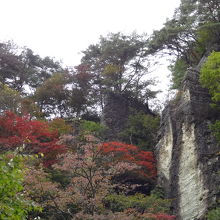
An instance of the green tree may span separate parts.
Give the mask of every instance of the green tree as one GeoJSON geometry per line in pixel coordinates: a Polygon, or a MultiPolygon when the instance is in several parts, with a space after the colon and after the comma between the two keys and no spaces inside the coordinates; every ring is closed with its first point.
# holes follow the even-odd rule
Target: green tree
{"type": "Polygon", "coordinates": [[[136,35],[138,34],[125,35],[121,33],[110,33],[105,37],[101,36],[100,40],[97,44],[89,46],[87,50],[83,51],[84,56],[81,61],[81,65],[87,68],[87,72],[92,76],[90,81],[92,85],[94,97],[99,103],[102,108],[104,104],[104,96],[105,92],[112,91],[116,93],[123,93],[129,91],[133,97],[140,98],[140,96],[143,100],[146,94],[146,90],[141,89],[147,86],[150,82],[146,83],[147,80],[142,80],[143,76],[146,75],[149,63],[144,55],[146,50],[146,44],[147,40],[146,36],[136,35]]]}
{"type": "Polygon", "coordinates": [[[0,84],[0,112],[3,113],[5,111],[11,111],[15,113],[18,113],[20,111],[21,105],[21,98],[22,100],[20,93],[13,89],[12,89],[6,85],[2,84],[0,84]]]}
{"type": "Polygon", "coordinates": [[[66,104],[68,96],[68,91],[66,87],[66,86],[69,81],[69,75],[64,73],[55,73],[55,74],[46,80],[45,80],[41,86],[37,88],[35,93],[34,98],[38,103],[40,107],[42,112],[44,112],[48,117],[51,113],[57,115],[61,117],[64,116],[66,109],[66,104]]]}
{"type": "Polygon", "coordinates": [[[43,81],[49,78],[53,73],[63,71],[60,63],[56,61],[49,57],[42,58],[38,55],[34,54],[34,53],[31,49],[18,47],[17,45],[12,42],[4,42],[0,44],[0,81],[3,85],[7,85],[11,88],[16,90],[22,93],[27,93],[25,86],[29,85],[29,90],[34,89],[43,83],[43,81]]]}
{"type": "MultiPolygon", "coordinates": [[[[203,66],[201,70],[200,80],[202,85],[209,90],[210,93],[213,101],[214,103],[213,107],[215,107],[218,111],[220,108],[220,52],[212,52],[207,61],[203,66]]],[[[211,125],[211,128],[219,143],[220,143],[220,121],[218,120],[217,119],[215,123],[211,125]]]]}
{"type": "Polygon", "coordinates": [[[24,48],[19,56],[22,62],[22,76],[20,76],[20,80],[23,83],[27,84],[31,88],[35,90],[38,87],[46,80],[51,77],[54,73],[58,72],[62,72],[64,71],[59,62],[49,57],[42,58],[38,55],[33,53],[35,52],[28,48],[24,48]]]}
{"type": "Polygon", "coordinates": [[[24,158],[9,151],[8,153],[0,155],[0,219],[8,220],[12,220],[27,219],[28,213],[36,208],[31,201],[26,200],[24,191],[23,190],[23,186],[25,171],[24,162],[24,158]]]}
{"type": "Polygon", "coordinates": [[[123,141],[130,144],[133,144],[140,147],[143,150],[153,150],[154,147],[156,143],[157,132],[159,127],[159,121],[160,121],[159,117],[155,117],[150,115],[147,115],[141,112],[139,112],[129,117],[126,128],[125,129],[120,135],[123,141]]]}
{"type": "Polygon", "coordinates": [[[203,86],[208,89],[212,97],[212,100],[215,102],[220,102],[220,52],[212,52],[207,61],[203,66],[201,70],[200,80],[203,86]]]}
{"type": "Polygon", "coordinates": [[[148,46],[147,54],[157,54],[159,53],[173,55],[174,64],[172,64],[170,69],[172,73],[173,83],[172,87],[176,89],[180,88],[180,83],[188,67],[193,67],[197,66],[204,54],[209,52],[213,47],[215,48],[219,41],[220,32],[219,25],[220,12],[219,8],[220,2],[219,0],[181,0],[180,6],[176,9],[172,18],[167,20],[164,25],[162,29],[154,31],[149,41],[148,46]]]}

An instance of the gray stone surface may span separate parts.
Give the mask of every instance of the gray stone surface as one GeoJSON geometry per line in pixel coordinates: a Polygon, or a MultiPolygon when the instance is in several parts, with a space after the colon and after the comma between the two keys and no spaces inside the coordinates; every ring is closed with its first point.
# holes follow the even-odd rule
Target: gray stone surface
{"type": "Polygon", "coordinates": [[[156,147],[156,152],[158,164],[158,184],[164,188],[166,193],[167,197],[172,199],[172,204],[173,212],[179,220],[190,220],[203,219],[208,207],[215,203],[219,194],[219,176],[216,171],[219,170],[219,160],[218,156],[219,148],[209,129],[209,124],[216,119],[217,115],[210,107],[210,97],[206,89],[202,88],[199,83],[199,73],[194,69],[189,69],[182,83],[182,89],[177,95],[174,100],[170,102],[163,112],[158,143],[156,147]]]}
{"type": "Polygon", "coordinates": [[[132,115],[134,110],[139,112],[140,111],[145,112],[143,113],[154,115],[149,109],[147,105],[140,102],[136,99],[132,98],[125,94],[118,94],[111,92],[109,92],[106,96],[105,100],[105,104],[102,117],[102,123],[108,127],[109,131],[107,135],[108,139],[112,140],[116,140],[120,139],[118,135],[123,131],[126,126],[127,121],[130,115],[132,115]]]}

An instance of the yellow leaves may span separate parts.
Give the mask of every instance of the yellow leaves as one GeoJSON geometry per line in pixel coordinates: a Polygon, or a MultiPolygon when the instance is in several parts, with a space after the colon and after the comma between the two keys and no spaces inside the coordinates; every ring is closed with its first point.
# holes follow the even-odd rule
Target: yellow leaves
{"type": "Polygon", "coordinates": [[[104,75],[111,77],[111,76],[120,72],[120,66],[111,64],[107,64],[109,65],[106,65],[104,69],[103,74],[104,75]]]}

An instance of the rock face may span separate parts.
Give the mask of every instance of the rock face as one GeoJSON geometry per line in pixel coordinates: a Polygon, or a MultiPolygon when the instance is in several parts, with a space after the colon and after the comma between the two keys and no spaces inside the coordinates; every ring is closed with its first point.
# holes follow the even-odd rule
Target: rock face
{"type": "Polygon", "coordinates": [[[106,95],[105,102],[105,106],[103,111],[102,120],[103,124],[105,124],[109,129],[108,137],[110,140],[114,140],[120,139],[118,135],[123,131],[126,126],[127,121],[129,117],[129,116],[133,114],[133,111],[141,111],[147,114],[155,115],[149,110],[149,109],[147,105],[145,105],[137,100],[137,99],[132,98],[125,94],[118,94],[111,92],[110,92],[106,95]]]}
{"type": "Polygon", "coordinates": [[[216,115],[210,106],[210,97],[207,91],[200,86],[199,81],[199,72],[193,69],[189,69],[185,77],[181,91],[172,102],[170,102],[163,112],[161,125],[159,133],[159,141],[156,147],[156,152],[158,164],[158,184],[164,188],[166,193],[167,197],[172,199],[172,204],[173,212],[179,220],[187,220],[204,219],[207,209],[217,201],[219,194],[219,176],[217,172],[220,166],[218,157],[219,147],[216,142],[209,129],[209,125],[216,117],[216,115]]]}

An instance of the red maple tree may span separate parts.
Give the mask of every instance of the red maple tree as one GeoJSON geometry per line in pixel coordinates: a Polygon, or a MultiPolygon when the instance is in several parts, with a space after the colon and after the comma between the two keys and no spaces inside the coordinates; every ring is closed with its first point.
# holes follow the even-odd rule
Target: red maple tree
{"type": "Polygon", "coordinates": [[[132,162],[140,166],[141,168],[139,171],[141,175],[143,175],[149,178],[153,178],[156,177],[157,170],[156,169],[156,161],[154,157],[153,152],[149,151],[145,151],[139,150],[137,146],[127,144],[119,142],[106,142],[102,144],[101,143],[100,148],[105,154],[112,153],[114,154],[117,160],[128,161],[132,162]]]}
{"type": "Polygon", "coordinates": [[[25,147],[24,151],[30,153],[44,153],[44,165],[49,166],[55,162],[56,162],[56,158],[58,154],[65,152],[66,149],[64,145],[58,144],[58,132],[51,132],[49,128],[48,123],[40,121],[34,120],[30,120],[29,115],[23,116],[19,116],[11,112],[5,112],[5,114],[0,117],[0,148],[7,150],[14,149],[18,147],[25,147]]]}

